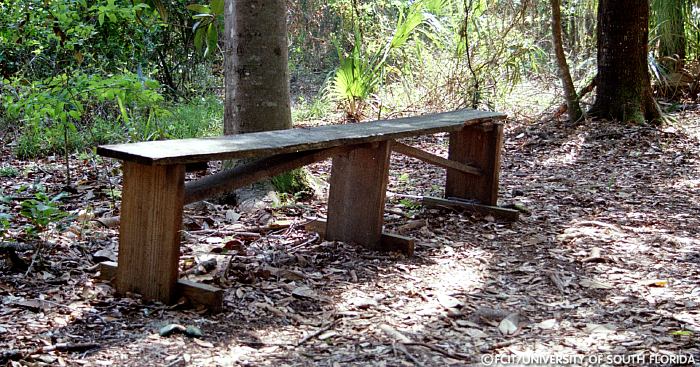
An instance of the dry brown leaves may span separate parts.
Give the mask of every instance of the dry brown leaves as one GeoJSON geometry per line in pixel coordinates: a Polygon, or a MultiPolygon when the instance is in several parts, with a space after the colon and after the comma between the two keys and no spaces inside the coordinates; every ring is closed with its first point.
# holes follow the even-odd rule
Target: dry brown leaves
{"type": "MultiPolygon", "coordinates": [[[[80,161],[78,193],[65,202],[66,209],[85,214],[63,231],[52,231],[45,265],[28,278],[5,267],[0,278],[0,350],[20,351],[21,363],[69,365],[368,365],[460,365],[477,362],[485,354],[591,355],[672,354],[698,355],[700,276],[700,115],[696,112],[677,116],[682,125],[658,129],[605,122],[590,122],[573,128],[558,122],[535,124],[509,123],[502,169],[501,204],[518,204],[529,212],[517,223],[502,223],[492,217],[475,216],[464,212],[421,208],[418,204],[420,195],[441,196],[445,171],[402,156],[393,156],[386,216],[386,227],[417,239],[416,257],[368,252],[348,244],[325,242],[302,228],[309,218],[325,216],[324,200],[309,201],[243,215],[230,206],[201,203],[187,207],[182,250],[182,268],[188,278],[226,287],[225,311],[215,316],[202,310],[143,302],[135,298],[114,298],[111,287],[94,279],[93,261],[114,256],[117,232],[89,219],[118,215],[118,201],[109,200],[109,192],[120,187],[115,163],[80,161]],[[169,323],[198,326],[205,334],[200,340],[180,335],[158,336],[159,327],[169,323]],[[62,343],[97,343],[97,348],[75,351],[47,348],[62,343]]],[[[41,181],[52,191],[62,187],[60,162],[47,161],[2,163],[20,165],[28,173],[19,179],[1,178],[6,194],[22,182],[41,181]]],[[[447,149],[444,135],[411,140],[407,143],[444,155],[447,149]]],[[[310,167],[319,177],[328,178],[328,161],[310,167]]]]}

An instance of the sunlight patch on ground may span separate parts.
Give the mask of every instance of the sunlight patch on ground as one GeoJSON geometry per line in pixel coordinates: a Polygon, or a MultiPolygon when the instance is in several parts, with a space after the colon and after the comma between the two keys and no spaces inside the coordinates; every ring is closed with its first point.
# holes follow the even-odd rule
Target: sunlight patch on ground
{"type": "Polygon", "coordinates": [[[543,166],[548,167],[559,165],[571,165],[575,163],[584,147],[585,138],[585,134],[578,134],[559,148],[557,152],[552,152],[553,155],[542,163],[543,166]]]}
{"type": "Polygon", "coordinates": [[[677,189],[700,188],[700,179],[682,179],[675,181],[671,186],[672,188],[677,189]]]}
{"type": "Polygon", "coordinates": [[[335,305],[339,312],[350,312],[354,310],[373,307],[378,304],[384,305],[393,310],[401,310],[398,314],[405,315],[415,314],[421,316],[437,315],[452,307],[461,307],[461,305],[450,305],[450,303],[463,299],[463,295],[480,288],[488,274],[482,266],[493,255],[481,250],[475,250],[474,258],[484,259],[484,263],[474,266],[453,261],[440,261],[434,265],[422,266],[418,271],[401,275],[407,282],[397,282],[389,287],[383,286],[369,292],[357,289],[349,289],[339,295],[340,302],[335,305]]]}

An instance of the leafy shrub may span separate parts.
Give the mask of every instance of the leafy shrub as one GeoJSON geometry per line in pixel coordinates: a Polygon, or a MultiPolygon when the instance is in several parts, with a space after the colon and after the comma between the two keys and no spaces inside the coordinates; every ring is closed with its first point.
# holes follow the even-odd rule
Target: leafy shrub
{"type": "Polygon", "coordinates": [[[129,73],[125,73],[104,78],[98,75],[89,75],[83,73],[63,74],[26,84],[24,80],[17,78],[11,81],[7,80],[4,89],[12,91],[3,97],[2,104],[8,118],[22,122],[21,136],[18,140],[16,152],[21,158],[49,152],[61,144],[66,152],[81,146],[81,137],[78,131],[78,127],[100,118],[100,113],[106,116],[115,115],[123,125],[130,140],[144,140],[149,137],[139,134],[138,126],[133,122],[138,119],[150,121],[168,113],[162,107],[163,98],[158,91],[160,83],[129,73]]]}
{"type": "Polygon", "coordinates": [[[50,224],[59,222],[69,216],[68,213],[60,209],[58,204],[60,200],[64,198],[67,194],[63,193],[50,197],[43,191],[37,191],[32,199],[24,200],[21,204],[20,214],[24,217],[29,220],[29,224],[25,228],[26,233],[32,236],[37,236],[42,232],[48,228],[50,224]]]}
{"type": "MultiPolygon", "coordinates": [[[[402,47],[422,24],[427,17],[424,13],[429,10],[424,5],[425,1],[420,0],[412,3],[406,10],[401,12],[392,37],[383,48],[369,52],[364,44],[358,23],[354,29],[354,40],[352,49],[349,55],[343,55],[342,48],[338,47],[340,64],[335,73],[329,93],[330,96],[341,104],[347,115],[351,120],[360,121],[363,116],[363,109],[371,94],[375,92],[385,78],[385,71],[390,53],[402,47]]],[[[429,1],[432,5],[435,1],[429,1]]]]}

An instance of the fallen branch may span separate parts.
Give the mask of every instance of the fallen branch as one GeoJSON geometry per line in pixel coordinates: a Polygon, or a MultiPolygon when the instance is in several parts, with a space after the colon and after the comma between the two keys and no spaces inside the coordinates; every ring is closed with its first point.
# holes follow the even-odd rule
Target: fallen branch
{"type": "Polygon", "coordinates": [[[43,354],[54,351],[69,352],[82,352],[101,347],[96,343],[57,343],[59,344],[50,345],[32,349],[14,350],[8,350],[0,353],[0,363],[3,363],[9,360],[24,360],[36,354],[43,354]]]}
{"type": "Polygon", "coordinates": [[[25,243],[13,242],[0,242],[0,253],[2,253],[12,251],[27,251],[32,250],[36,247],[35,246],[30,244],[25,243]]]}
{"type": "Polygon", "coordinates": [[[314,332],[309,334],[300,340],[296,345],[297,347],[300,346],[310,340],[320,335],[333,327],[334,323],[333,323],[321,328],[314,332]]]}
{"type": "Polygon", "coordinates": [[[474,358],[472,356],[460,353],[453,353],[446,350],[437,346],[421,342],[407,342],[403,345],[412,346],[420,346],[425,347],[444,356],[454,359],[466,361],[470,361],[474,358]]]}

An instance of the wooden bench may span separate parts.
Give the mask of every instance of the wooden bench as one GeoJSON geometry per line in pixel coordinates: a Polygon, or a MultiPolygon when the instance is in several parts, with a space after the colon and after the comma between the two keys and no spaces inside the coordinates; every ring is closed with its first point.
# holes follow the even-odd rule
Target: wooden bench
{"type": "Polygon", "coordinates": [[[194,302],[204,304],[216,312],[223,304],[223,292],[218,288],[178,279],[178,267],[183,206],[305,165],[332,157],[327,222],[321,230],[326,239],[354,243],[378,250],[403,248],[406,252],[412,252],[412,244],[394,236],[383,234],[383,218],[390,154],[392,150],[443,167],[447,169],[446,196],[476,201],[486,205],[496,205],[503,129],[500,121],[506,117],[500,113],[470,110],[451,112],[363,123],[302,128],[209,138],[156,141],[101,146],[96,149],[99,155],[123,160],[123,182],[118,264],[105,263],[100,267],[104,277],[112,279],[119,294],[138,293],[145,298],[171,303],[184,296],[194,302]],[[449,155],[446,159],[397,142],[396,139],[449,131],[449,155]],[[193,163],[248,158],[251,163],[185,183],[186,165],[193,163]]]}

